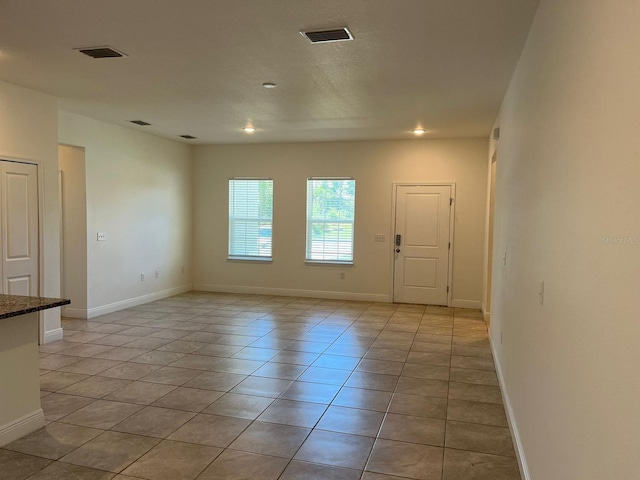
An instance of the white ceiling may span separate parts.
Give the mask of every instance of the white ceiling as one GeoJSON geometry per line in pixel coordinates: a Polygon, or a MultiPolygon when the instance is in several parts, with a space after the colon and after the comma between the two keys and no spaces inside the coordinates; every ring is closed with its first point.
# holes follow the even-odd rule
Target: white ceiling
{"type": "Polygon", "coordinates": [[[488,136],[525,40],[539,0],[1,0],[0,5],[0,79],[57,96],[62,109],[174,139],[182,133],[199,137],[190,143],[220,143],[396,139],[411,137],[410,130],[420,124],[427,128],[427,138],[488,136]],[[341,27],[346,25],[356,38],[352,42],[311,45],[298,31],[341,27]],[[96,60],[77,53],[74,48],[108,45],[128,54],[126,58],[96,60]],[[244,134],[240,128],[252,122],[258,130],[252,135],[244,134]],[[136,128],[127,120],[143,119],[153,126],[136,128]],[[262,82],[277,82],[276,90],[263,89],[262,82]]]}

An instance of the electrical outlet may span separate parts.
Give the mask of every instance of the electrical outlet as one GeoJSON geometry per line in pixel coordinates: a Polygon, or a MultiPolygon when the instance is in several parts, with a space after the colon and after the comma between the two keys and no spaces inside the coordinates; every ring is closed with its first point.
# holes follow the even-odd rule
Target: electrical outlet
{"type": "Polygon", "coordinates": [[[104,232],[98,232],[97,235],[97,241],[106,241],[106,233],[104,232]]]}
{"type": "Polygon", "coordinates": [[[346,274],[345,272],[341,272],[340,275],[340,279],[344,280],[346,278],[346,274]]]}
{"type": "Polygon", "coordinates": [[[160,274],[159,270],[155,270],[155,278],[159,278],[160,274]]]}
{"type": "Polygon", "coordinates": [[[140,275],[140,281],[144,281],[145,279],[145,275],[146,274],[142,273],[140,275]]]}
{"type": "Polygon", "coordinates": [[[375,237],[375,242],[385,242],[385,235],[383,234],[376,234],[375,237]]]}

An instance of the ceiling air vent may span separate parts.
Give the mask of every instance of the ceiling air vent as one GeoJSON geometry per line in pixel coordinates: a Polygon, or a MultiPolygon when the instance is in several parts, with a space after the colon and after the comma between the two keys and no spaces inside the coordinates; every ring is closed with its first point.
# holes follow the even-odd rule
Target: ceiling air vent
{"type": "Polygon", "coordinates": [[[299,32],[312,43],[324,43],[353,40],[353,37],[350,31],[346,28],[342,28],[336,29],[308,32],[303,31],[299,32]]]}
{"type": "Polygon", "coordinates": [[[83,48],[74,49],[83,54],[96,59],[105,58],[110,58],[123,57],[127,55],[110,47],[106,46],[101,47],[97,47],[83,48]]]}
{"type": "Polygon", "coordinates": [[[130,123],[131,123],[142,126],[150,126],[151,124],[142,120],[131,120],[130,123]]]}
{"type": "Polygon", "coordinates": [[[191,135],[180,135],[181,138],[192,140],[190,139],[194,139],[198,138],[191,135]]]}

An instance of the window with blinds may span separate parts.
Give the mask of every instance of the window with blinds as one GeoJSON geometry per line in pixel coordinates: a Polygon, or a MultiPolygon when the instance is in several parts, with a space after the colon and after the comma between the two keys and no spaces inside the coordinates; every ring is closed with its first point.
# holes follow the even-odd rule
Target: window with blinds
{"type": "Polygon", "coordinates": [[[229,182],[229,229],[228,254],[230,259],[245,259],[268,260],[272,258],[272,227],[273,205],[273,179],[249,179],[231,178],[229,182]]]}
{"type": "Polygon", "coordinates": [[[307,221],[306,244],[306,261],[313,261],[333,263],[353,263],[354,224],[355,202],[355,180],[350,178],[309,178],[307,182],[307,221]]]}

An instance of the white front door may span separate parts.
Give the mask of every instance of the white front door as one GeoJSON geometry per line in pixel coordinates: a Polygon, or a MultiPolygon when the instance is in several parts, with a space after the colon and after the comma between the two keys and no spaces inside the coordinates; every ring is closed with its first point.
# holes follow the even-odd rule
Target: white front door
{"type": "Polygon", "coordinates": [[[39,287],[38,274],[39,243],[38,226],[38,190],[37,165],[0,161],[0,218],[2,229],[2,260],[1,264],[2,272],[2,294],[37,296],[39,287]]]}
{"type": "Polygon", "coordinates": [[[451,186],[397,186],[395,203],[396,215],[394,243],[395,247],[394,286],[394,302],[439,305],[448,305],[448,285],[450,244],[451,186]]]}

